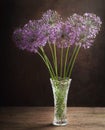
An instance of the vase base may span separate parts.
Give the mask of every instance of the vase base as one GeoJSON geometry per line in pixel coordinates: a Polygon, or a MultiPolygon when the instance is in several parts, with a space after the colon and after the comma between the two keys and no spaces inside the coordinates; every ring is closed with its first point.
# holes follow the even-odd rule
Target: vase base
{"type": "Polygon", "coordinates": [[[67,121],[57,121],[55,122],[54,120],[53,125],[58,126],[63,126],[67,125],[67,121]]]}

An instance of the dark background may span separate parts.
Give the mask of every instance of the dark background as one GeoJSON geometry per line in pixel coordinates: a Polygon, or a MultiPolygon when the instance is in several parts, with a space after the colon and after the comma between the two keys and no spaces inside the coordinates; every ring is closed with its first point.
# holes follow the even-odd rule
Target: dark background
{"type": "Polygon", "coordinates": [[[0,88],[0,105],[3,106],[31,106],[48,106],[53,105],[53,98],[52,91],[49,79],[49,74],[42,60],[38,55],[32,54],[28,52],[19,50],[15,45],[12,40],[12,34],[15,29],[25,24],[31,19],[40,19],[42,13],[49,9],[57,10],[62,16],[64,18],[68,17],[74,13],[82,14],[86,12],[94,13],[101,17],[102,22],[103,22],[101,30],[94,43],[94,46],[87,50],[81,49],[73,71],[72,78],[72,82],[69,93],[68,98],[68,106],[105,106],[105,0],[4,0],[0,2],[1,7],[0,8],[1,18],[0,33],[1,31],[0,40],[0,73],[1,77],[0,88]]]}

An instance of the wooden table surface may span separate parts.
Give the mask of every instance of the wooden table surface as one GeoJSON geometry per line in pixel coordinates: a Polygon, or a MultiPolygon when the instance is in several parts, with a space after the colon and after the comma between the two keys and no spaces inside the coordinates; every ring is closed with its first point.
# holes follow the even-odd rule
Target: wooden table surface
{"type": "Polygon", "coordinates": [[[60,127],[54,126],[52,125],[53,117],[53,107],[1,107],[0,110],[0,130],[105,130],[105,108],[93,107],[68,107],[67,111],[68,119],[68,125],[66,126],[60,127]]]}

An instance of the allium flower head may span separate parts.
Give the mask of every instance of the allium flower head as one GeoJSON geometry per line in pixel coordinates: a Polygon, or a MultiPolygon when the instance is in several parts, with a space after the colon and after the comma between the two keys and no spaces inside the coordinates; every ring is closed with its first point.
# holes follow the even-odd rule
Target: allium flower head
{"type": "Polygon", "coordinates": [[[99,31],[102,23],[99,17],[98,17],[94,14],[90,13],[86,13],[82,16],[78,15],[79,14],[75,14],[69,17],[71,18],[68,18],[68,22],[66,23],[70,23],[72,27],[72,28],[74,31],[76,35],[75,39],[75,43],[76,45],[80,45],[85,48],[89,48],[93,43],[96,36],[96,33],[97,35],[99,31]]]}
{"type": "Polygon", "coordinates": [[[48,41],[52,44],[56,44],[57,40],[58,37],[60,32],[61,32],[62,24],[62,22],[58,22],[60,23],[57,23],[53,26],[48,26],[47,30],[49,38],[49,40],[48,41]]]}
{"type": "Polygon", "coordinates": [[[69,47],[69,46],[74,44],[75,40],[75,36],[76,36],[74,31],[71,26],[72,25],[66,22],[64,23],[62,23],[60,32],[58,34],[56,40],[56,45],[60,48],[64,48],[69,47]]]}
{"type": "Polygon", "coordinates": [[[92,13],[85,13],[83,16],[84,20],[85,30],[84,36],[83,45],[84,48],[88,48],[93,44],[96,37],[96,36],[100,30],[100,28],[102,23],[99,17],[92,13]]]}
{"type": "Polygon", "coordinates": [[[47,24],[52,25],[57,23],[61,21],[62,19],[60,15],[55,11],[51,10],[46,11],[42,16],[42,19],[45,24],[47,24]]]}
{"type": "Polygon", "coordinates": [[[13,35],[15,42],[16,40],[16,45],[23,50],[26,49],[24,50],[30,51],[35,53],[36,51],[37,53],[38,47],[45,46],[46,42],[47,43],[48,38],[49,37],[45,36],[45,31],[44,33],[46,26],[42,26],[42,20],[35,20],[31,21],[31,20],[26,24],[25,24],[23,28],[18,28],[20,29],[15,30],[13,35]]]}
{"type": "Polygon", "coordinates": [[[46,26],[45,30],[43,31],[46,32],[47,36],[49,37],[48,41],[53,44],[56,42],[57,36],[60,31],[61,31],[62,19],[60,15],[55,11],[51,10],[49,10],[45,12],[42,16],[42,20],[43,26],[46,26]]]}

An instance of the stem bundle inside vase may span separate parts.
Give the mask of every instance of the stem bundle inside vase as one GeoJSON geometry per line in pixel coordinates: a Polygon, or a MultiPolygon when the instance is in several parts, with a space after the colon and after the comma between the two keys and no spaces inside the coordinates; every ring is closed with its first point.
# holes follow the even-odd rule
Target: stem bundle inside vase
{"type": "Polygon", "coordinates": [[[72,80],[68,78],[64,79],[60,78],[56,80],[50,78],[51,83],[54,97],[54,119],[53,124],[59,126],[66,125],[67,123],[67,113],[66,115],[67,111],[67,99],[70,85],[71,81],[72,80]]]}

